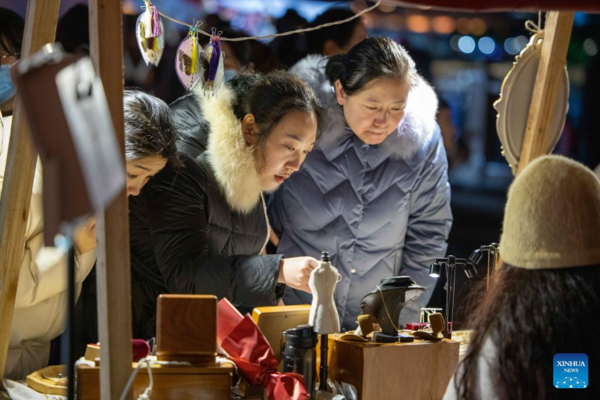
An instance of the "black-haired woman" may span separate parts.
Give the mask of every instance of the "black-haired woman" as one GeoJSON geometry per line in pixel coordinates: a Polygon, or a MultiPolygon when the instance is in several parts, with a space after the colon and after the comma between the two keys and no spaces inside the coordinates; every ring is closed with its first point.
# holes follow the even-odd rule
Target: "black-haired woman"
{"type": "Polygon", "coordinates": [[[597,336],[600,311],[600,182],[591,170],[579,163],[561,156],[543,156],[530,163],[516,178],[509,190],[505,210],[500,248],[503,264],[494,276],[488,292],[483,292],[468,324],[473,332],[468,350],[446,392],[443,400],[524,399],[599,399],[600,347],[597,336]],[[569,366],[561,367],[557,361],[575,361],[569,366]]]}
{"type": "Polygon", "coordinates": [[[243,309],[276,304],[283,294],[284,285],[309,292],[308,278],[317,261],[310,257],[284,258],[280,255],[261,255],[270,235],[263,194],[274,190],[293,173],[298,170],[317,140],[319,105],[311,88],[289,72],[274,72],[265,75],[243,74],[236,76],[213,95],[205,95],[201,89],[177,100],[171,105],[180,137],[178,146],[183,154],[184,167],[177,169],[165,169],[144,191],[142,195],[130,202],[130,220],[134,317],[134,336],[147,339],[154,335],[157,294],[166,293],[212,294],[230,299],[235,305],[243,309]]]}
{"type": "MultiPolygon", "coordinates": [[[[418,75],[413,61],[401,46],[389,39],[369,38],[357,44],[347,54],[328,58],[308,57],[291,70],[309,82],[327,109],[322,138],[317,148],[308,158],[303,169],[284,184],[274,196],[269,211],[273,229],[280,237],[278,251],[289,256],[303,254],[316,256],[326,249],[343,277],[336,287],[335,298],[343,328],[355,329],[362,297],[378,285],[382,278],[397,275],[408,275],[428,290],[416,302],[405,310],[401,317],[404,322],[419,320],[418,311],[428,303],[435,281],[428,276],[428,267],[435,258],[444,255],[452,219],[450,208],[450,190],[447,180],[447,161],[439,129],[435,121],[437,99],[431,87],[418,75]]],[[[290,289],[283,300],[287,304],[305,304],[311,302],[311,295],[290,289]]]]}
{"type": "MultiPolygon", "coordinates": [[[[61,249],[43,246],[42,179],[42,165],[38,162],[34,178],[32,196],[25,237],[25,246],[20,269],[5,376],[11,379],[23,379],[32,372],[48,365],[50,353],[50,342],[64,332],[67,309],[67,255],[61,249]]],[[[138,91],[126,91],[124,97],[125,143],[127,182],[127,195],[132,196],[138,195],[143,186],[168,163],[178,163],[178,152],[175,145],[176,130],[167,104],[151,95],[138,91]]],[[[74,237],[76,268],[75,281],[77,298],[82,290],[82,283],[90,273],[96,260],[96,245],[95,220],[91,216],[76,232],[74,237]]],[[[4,177],[8,140],[10,136],[10,118],[4,118],[4,128],[0,143],[0,188],[4,177]]]]}

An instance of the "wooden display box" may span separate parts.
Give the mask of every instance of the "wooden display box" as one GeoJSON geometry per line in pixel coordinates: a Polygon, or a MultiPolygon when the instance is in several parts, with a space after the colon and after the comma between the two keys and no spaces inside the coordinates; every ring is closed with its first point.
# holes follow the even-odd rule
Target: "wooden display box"
{"type": "MultiPolygon", "coordinates": [[[[232,368],[230,364],[224,364],[212,366],[163,366],[156,364],[152,366],[153,385],[152,399],[170,400],[191,399],[216,400],[226,400],[231,398],[232,374],[232,368]]],[[[77,371],[77,400],[100,400],[100,392],[99,367],[79,367],[77,371]]],[[[140,369],[134,380],[133,391],[135,400],[145,390],[149,382],[147,370],[145,366],[140,369]]]]}
{"type": "Polygon", "coordinates": [[[310,309],[310,305],[293,305],[289,306],[276,306],[258,307],[253,310],[252,317],[255,322],[271,346],[278,363],[278,370],[282,373],[283,367],[281,350],[282,335],[284,331],[304,324],[308,324],[310,309]]]}
{"type": "Polygon", "coordinates": [[[446,339],[436,343],[417,340],[411,343],[376,344],[344,341],[335,337],[329,364],[329,375],[332,379],[354,385],[357,389],[360,400],[441,400],[459,359],[459,343],[446,339]]]}

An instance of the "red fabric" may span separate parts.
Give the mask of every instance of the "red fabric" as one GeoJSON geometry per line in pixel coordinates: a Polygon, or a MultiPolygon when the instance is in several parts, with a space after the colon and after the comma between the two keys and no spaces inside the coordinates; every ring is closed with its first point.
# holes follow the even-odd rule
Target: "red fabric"
{"type": "Polygon", "coordinates": [[[270,400],[303,400],[308,398],[302,375],[288,373],[284,374],[277,372],[277,362],[272,349],[264,336],[249,315],[243,317],[228,300],[223,299],[218,303],[217,334],[217,342],[229,355],[230,359],[235,362],[241,375],[252,385],[263,385],[270,400]]]}
{"type": "Polygon", "coordinates": [[[514,10],[533,11],[581,11],[596,12],[600,11],[600,1],[596,0],[572,0],[568,1],[564,0],[486,0],[488,1],[474,0],[402,0],[397,3],[408,6],[412,5],[419,6],[428,6],[440,9],[451,10],[480,11],[510,11],[514,10]]]}

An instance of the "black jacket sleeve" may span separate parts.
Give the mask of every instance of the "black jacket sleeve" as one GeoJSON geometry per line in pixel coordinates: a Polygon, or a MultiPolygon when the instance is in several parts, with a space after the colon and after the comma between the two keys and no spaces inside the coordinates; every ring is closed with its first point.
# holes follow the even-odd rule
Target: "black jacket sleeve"
{"type": "Polygon", "coordinates": [[[177,147],[179,151],[195,158],[202,154],[206,150],[207,144],[207,133],[209,130],[209,124],[203,118],[200,111],[200,107],[197,102],[195,95],[192,93],[175,100],[170,106],[178,134],[177,147]]]}
{"type": "Polygon", "coordinates": [[[183,170],[166,172],[149,187],[144,188],[144,194],[149,227],[158,266],[171,293],[213,294],[220,298],[227,297],[236,305],[244,307],[252,307],[276,304],[281,291],[277,285],[281,255],[246,255],[212,254],[208,247],[207,194],[205,186],[208,172],[204,170],[194,162],[188,162],[183,170]]]}

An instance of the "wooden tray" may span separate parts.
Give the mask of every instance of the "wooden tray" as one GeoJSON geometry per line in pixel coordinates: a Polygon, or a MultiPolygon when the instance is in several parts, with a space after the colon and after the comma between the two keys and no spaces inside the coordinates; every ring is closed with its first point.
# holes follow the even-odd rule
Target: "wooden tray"
{"type": "Polygon", "coordinates": [[[45,394],[65,396],[65,398],[68,394],[67,380],[66,373],[66,369],[64,365],[56,365],[54,366],[49,366],[34,372],[27,376],[26,381],[28,386],[38,392],[45,394]]]}

